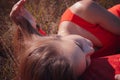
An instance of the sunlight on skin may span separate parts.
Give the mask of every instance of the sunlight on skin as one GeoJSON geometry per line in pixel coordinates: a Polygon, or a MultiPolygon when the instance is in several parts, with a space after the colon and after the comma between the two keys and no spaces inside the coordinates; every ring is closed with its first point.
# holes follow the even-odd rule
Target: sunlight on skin
{"type": "Polygon", "coordinates": [[[10,15],[11,16],[16,13],[17,10],[18,12],[19,8],[21,8],[23,6],[26,1],[27,0],[20,0],[20,1],[16,3],[13,7],[11,12],[10,15]]]}
{"type": "Polygon", "coordinates": [[[118,75],[115,75],[115,80],[120,80],[120,74],[116,74],[118,75]]]}
{"type": "Polygon", "coordinates": [[[75,5],[76,10],[78,8],[79,9],[81,5],[78,1],[75,5]]]}
{"type": "Polygon", "coordinates": [[[34,28],[36,29],[36,19],[28,12],[30,11],[28,11],[23,7],[26,1],[27,0],[20,0],[20,1],[16,3],[13,7],[11,12],[10,13],[10,17],[14,20],[16,24],[18,23],[17,20],[17,18],[18,20],[21,16],[28,20],[33,27],[34,28]]]}

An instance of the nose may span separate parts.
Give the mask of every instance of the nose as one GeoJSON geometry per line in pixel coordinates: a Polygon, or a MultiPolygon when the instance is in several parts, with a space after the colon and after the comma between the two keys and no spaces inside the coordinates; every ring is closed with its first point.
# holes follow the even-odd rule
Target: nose
{"type": "Polygon", "coordinates": [[[88,55],[92,55],[94,52],[94,48],[90,46],[86,45],[83,49],[84,53],[88,55]]]}
{"type": "Polygon", "coordinates": [[[86,41],[82,43],[82,48],[85,54],[88,55],[92,55],[93,54],[95,50],[94,50],[92,42],[90,40],[86,40],[86,41]]]}

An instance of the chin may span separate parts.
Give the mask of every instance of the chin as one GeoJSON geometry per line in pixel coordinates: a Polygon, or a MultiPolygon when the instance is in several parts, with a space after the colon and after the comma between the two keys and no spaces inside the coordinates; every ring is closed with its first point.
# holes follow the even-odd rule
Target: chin
{"type": "Polygon", "coordinates": [[[89,65],[91,64],[91,59],[89,58],[87,58],[86,63],[86,68],[90,66],[89,65]]]}

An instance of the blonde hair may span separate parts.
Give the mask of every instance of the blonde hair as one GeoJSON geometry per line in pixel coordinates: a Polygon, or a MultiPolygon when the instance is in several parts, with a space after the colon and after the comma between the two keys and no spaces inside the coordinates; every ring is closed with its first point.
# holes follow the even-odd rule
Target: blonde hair
{"type": "Polygon", "coordinates": [[[58,50],[58,49],[54,44],[53,46],[54,41],[59,40],[54,38],[47,37],[49,38],[42,39],[37,42],[34,42],[33,46],[32,44],[31,46],[25,54],[21,56],[21,60],[19,68],[19,76],[21,79],[22,80],[76,80],[76,77],[73,71],[73,67],[71,62],[70,64],[70,62],[67,58],[62,55],[61,54],[62,51],[58,50]]]}

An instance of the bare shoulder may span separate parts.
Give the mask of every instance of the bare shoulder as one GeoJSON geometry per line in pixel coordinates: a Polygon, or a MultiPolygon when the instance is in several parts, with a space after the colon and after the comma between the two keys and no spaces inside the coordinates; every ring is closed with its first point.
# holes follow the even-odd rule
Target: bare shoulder
{"type": "Polygon", "coordinates": [[[94,21],[94,17],[96,20],[95,15],[98,14],[99,9],[102,8],[97,4],[99,3],[97,3],[92,0],[82,0],[80,1],[79,1],[74,4],[70,7],[70,10],[75,14],[87,21],[93,24],[96,24],[97,23],[95,19],[94,21]]]}
{"type": "Polygon", "coordinates": [[[100,5],[96,2],[91,0],[84,0],[80,1],[71,6],[70,8],[72,12],[82,18],[88,22],[92,23],[93,24],[98,24],[103,28],[113,33],[113,34],[120,35],[120,30],[119,32],[120,28],[120,23],[119,25],[120,21],[120,18],[117,17],[106,9],[100,5]]]}

